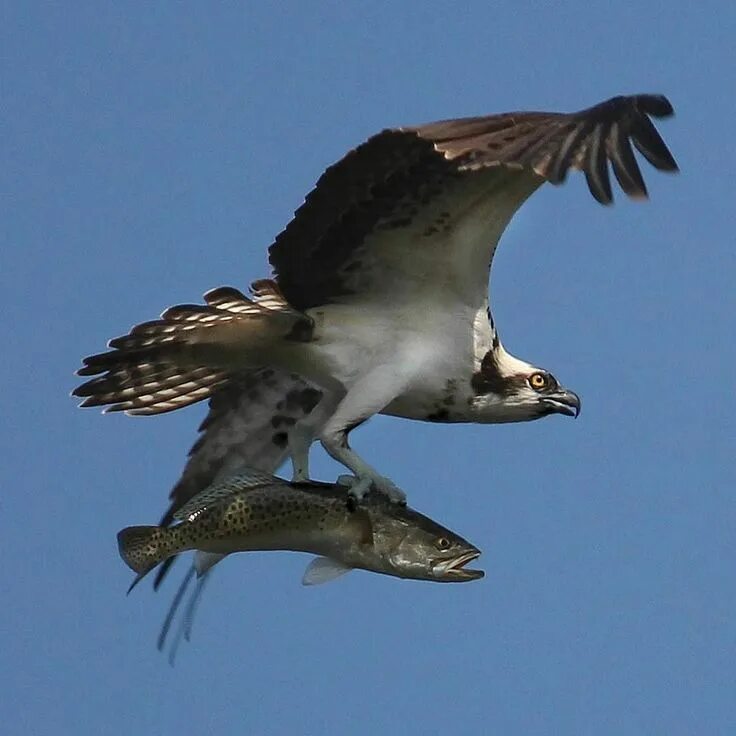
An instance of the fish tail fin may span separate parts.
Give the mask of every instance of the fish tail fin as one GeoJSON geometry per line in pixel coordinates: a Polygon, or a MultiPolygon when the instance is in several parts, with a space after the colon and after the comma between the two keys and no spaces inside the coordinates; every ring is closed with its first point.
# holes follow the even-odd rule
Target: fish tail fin
{"type": "Polygon", "coordinates": [[[178,551],[173,543],[173,530],[158,526],[132,526],[122,530],[117,534],[119,552],[122,559],[137,575],[128,592],[147,574],[171,555],[178,551]]]}

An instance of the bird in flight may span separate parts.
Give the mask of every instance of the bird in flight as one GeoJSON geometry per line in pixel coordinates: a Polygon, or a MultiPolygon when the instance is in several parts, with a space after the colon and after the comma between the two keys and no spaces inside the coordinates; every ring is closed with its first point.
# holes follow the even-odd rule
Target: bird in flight
{"type": "Polygon", "coordinates": [[[209,398],[209,411],[163,520],[170,523],[176,510],[205,487],[247,465],[271,472],[290,456],[296,481],[309,479],[308,450],[315,439],[353,474],[343,479],[357,499],[373,487],[400,501],[404,494],[348,445],[349,431],[377,413],[431,422],[507,423],[533,420],[554,414],[578,416],[579,396],[562,386],[550,372],[506,352],[489,309],[488,286],[490,264],[503,231],[518,208],[543,183],[561,184],[570,170],[582,170],[593,198],[604,205],[613,202],[609,167],[625,194],[638,200],[648,194],[631,145],[659,171],[677,171],[677,164],[650,119],[669,117],[674,111],[665,96],[620,96],[576,113],[520,112],[452,120],[385,130],[366,141],[327,169],[268,251],[274,277],[254,282],[249,296],[229,286],[205,293],[204,305],[179,305],[109,342],[110,351],[85,358],[78,375],[92,377],[74,391],[84,406],[101,406],[135,415],[156,415],[209,398]]]}

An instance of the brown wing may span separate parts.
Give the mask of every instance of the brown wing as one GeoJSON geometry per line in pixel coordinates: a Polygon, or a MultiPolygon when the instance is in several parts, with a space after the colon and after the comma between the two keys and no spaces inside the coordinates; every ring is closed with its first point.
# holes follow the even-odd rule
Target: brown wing
{"type": "MultiPolygon", "coordinates": [[[[229,477],[246,467],[270,473],[275,472],[288,456],[287,431],[297,421],[308,415],[323,395],[320,389],[297,375],[272,367],[231,376],[227,383],[212,395],[207,416],[199,428],[200,436],[189,452],[189,458],[180,478],[170,492],[170,504],[161,521],[162,526],[172,523],[177,510],[213,483],[229,477]]],[[[175,558],[171,557],[163,564],[155,577],[154,587],[159,587],[175,558]]]]}
{"type": "Polygon", "coordinates": [[[434,142],[436,150],[458,163],[460,170],[472,170],[495,165],[529,168],[553,184],[563,183],[570,168],[585,172],[591,193],[601,204],[610,204],[613,200],[608,171],[609,160],[622,190],[629,196],[647,198],[647,190],[631,147],[630,142],[658,170],[677,171],[677,164],[650,119],[670,117],[674,109],[663,95],[639,95],[626,97],[620,96],[576,113],[518,112],[492,116],[443,121],[406,129],[434,142]]]}
{"type": "Polygon", "coordinates": [[[281,291],[292,306],[301,310],[327,303],[396,295],[399,288],[426,288],[432,284],[460,289],[465,285],[474,304],[486,293],[488,265],[502,231],[522,202],[544,181],[561,184],[570,168],[584,171],[592,195],[604,205],[613,201],[608,169],[609,162],[624,193],[638,199],[648,194],[630,143],[658,170],[677,171],[676,163],[649,118],[670,116],[674,111],[665,96],[650,95],[618,97],[577,113],[522,112],[445,121],[384,131],[368,140],[325,171],[290,223],[269,248],[269,256],[281,291]],[[487,223],[487,232],[480,232],[482,222],[487,223]],[[468,229],[478,237],[468,239],[468,229]]]}
{"type": "Polygon", "coordinates": [[[189,459],[181,477],[170,493],[170,506],[162,519],[163,524],[170,524],[179,508],[214,482],[233,475],[245,466],[269,473],[274,473],[288,455],[286,433],[291,426],[309,414],[322,396],[322,391],[296,374],[272,368],[265,368],[232,377],[227,384],[213,395],[209,403],[209,412],[199,428],[200,436],[189,452],[189,459]]]}

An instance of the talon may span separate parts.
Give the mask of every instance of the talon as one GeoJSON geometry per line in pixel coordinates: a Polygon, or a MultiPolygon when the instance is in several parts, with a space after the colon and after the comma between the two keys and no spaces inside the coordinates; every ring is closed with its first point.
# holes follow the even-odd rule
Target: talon
{"type": "Polygon", "coordinates": [[[373,479],[373,485],[376,491],[388,497],[391,502],[402,505],[406,505],[406,494],[392,481],[388,478],[383,476],[378,476],[373,479]]]}
{"type": "Polygon", "coordinates": [[[360,477],[349,475],[340,475],[335,482],[339,485],[347,488],[349,496],[357,503],[361,501],[367,493],[373,490],[387,497],[391,502],[406,506],[407,503],[406,498],[406,494],[388,478],[381,476],[364,476],[360,477]]]}
{"type": "Polygon", "coordinates": [[[407,497],[405,492],[404,492],[392,482],[385,478],[386,484],[376,487],[379,491],[388,497],[391,502],[405,506],[407,505],[407,497]]]}
{"type": "Polygon", "coordinates": [[[367,477],[361,478],[355,477],[348,491],[349,496],[355,500],[356,504],[363,500],[367,493],[369,493],[372,487],[372,479],[367,477]]]}

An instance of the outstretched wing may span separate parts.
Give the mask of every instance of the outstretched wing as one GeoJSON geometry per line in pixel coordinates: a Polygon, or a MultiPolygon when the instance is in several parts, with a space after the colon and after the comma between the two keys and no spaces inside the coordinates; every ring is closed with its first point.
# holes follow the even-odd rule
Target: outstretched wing
{"type": "MultiPolygon", "coordinates": [[[[273,368],[266,368],[231,376],[228,382],[213,394],[209,403],[209,412],[199,428],[200,436],[189,452],[189,458],[180,478],[171,491],[169,507],[161,519],[162,526],[173,522],[175,513],[190,500],[211,485],[235,474],[245,467],[273,474],[288,456],[287,433],[289,427],[309,414],[322,397],[322,390],[295,374],[273,368]]],[[[154,584],[156,588],[161,584],[175,558],[164,561],[157,574],[154,584]]]]}
{"type": "Polygon", "coordinates": [[[163,525],[171,523],[177,510],[213,483],[232,476],[245,467],[273,474],[288,456],[287,441],[288,429],[311,412],[322,396],[322,390],[295,374],[271,367],[233,376],[226,385],[214,393],[209,403],[209,412],[199,428],[200,436],[189,452],[189,459],[180,478],[170,493],[170,506],[161,520],[163,525]]]}
{"type": "Polygon", "coordinates": [[[638,199],[648,194],[630,143],[658,170],[677,171],[674,159],[649,118],[669,117],[674,111],[667,98],[651,94],[615,98],[577,113],[522,112],[452,120],[388,130],[376,135],[327,169],[285,230],[276,239],[268,252],[280,289],[292,307],[303,310],[328,303],[410,298],[419,292],[443,295],[478,308],[487,297],[487,270],[499,238],[516,210],[544,181],[561,184],[571,168],[584,171],[592,195],[604,205],[612,202],[609,163],[624,193],[638,199]]]}

